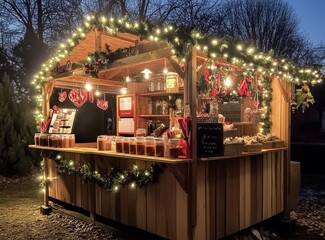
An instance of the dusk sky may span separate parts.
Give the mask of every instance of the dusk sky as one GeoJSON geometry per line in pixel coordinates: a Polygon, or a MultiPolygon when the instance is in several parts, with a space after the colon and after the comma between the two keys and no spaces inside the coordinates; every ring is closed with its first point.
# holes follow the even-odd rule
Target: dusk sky
{"type": "Polygon", "coordinates": [[[317,46],[321,43],[325,44],[325,0],[286,0],[293,8],[296,13],[297,17],[300,22],[300,28],[302,32],[306,34],[314,45],[317,46]]]}

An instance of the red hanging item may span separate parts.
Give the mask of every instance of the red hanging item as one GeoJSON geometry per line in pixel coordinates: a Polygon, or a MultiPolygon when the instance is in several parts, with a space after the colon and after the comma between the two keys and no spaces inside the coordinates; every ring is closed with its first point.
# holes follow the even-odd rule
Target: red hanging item
{"type": "Polygon", "coordinates": [[[61,102],[64,102],[66,100],[67,96],[67,92],[65,91],[62,92],[62,89],[61,92],[57,93],[59,94],[58,100],[61,102]]]}
{"type": "Polygon", "coordinates": [[[90,90],[88,93],[88,98],[91,103],[95,102],[94,101],[94,95],[93,90],[90,90]]]}
{"type": "Polygon", "coordinates": [[[97,107],[98,107],[103,110],[104,110],[104,111],[108,109],[108,101],[106,101],[102,99],[97,99],[97,107]]]}
{"type": "Polygon", "coordinates": [[[86,90],[84,89],[78,90],[80,89],[72,89],[69,93],[68,97],[73,103],[76,107],[81,107],[88,99],[88,94],[86,90]]]}

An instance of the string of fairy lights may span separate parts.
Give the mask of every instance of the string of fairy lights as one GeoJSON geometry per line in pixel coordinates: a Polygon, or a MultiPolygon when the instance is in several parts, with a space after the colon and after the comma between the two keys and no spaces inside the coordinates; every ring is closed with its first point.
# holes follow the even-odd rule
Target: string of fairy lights
{"type": "MultiPolygon", "coordinates": [[[[35,87],[37,91],[36,100],[36,108],[34,114],[36,122],[44,121],[44,117],[42,111],[43,100],[42,93],[42,87],[44,83],[48,78],[53,68],[70,53],[79,42],[86,37],[87,33],[96,28],[100,31],[105,31],[112,35],[118,32],[126,32],[138,35],[143,39],[148,39],[155,42],[162,41],[167,41],[172,51],[182,62],[188,56],[194,47],[200,50],[205,51],[210,58],[216,60],[229,63],[238,66],[241,73],[249,75],[259,74],[272,79],[277,78],[291,82],[300,85],[304,83],[309,83],[313,85],[322,82],[322,77],[321,66],[301,67],[291,61],[281,58],[276,58],[272,51],[264,53],[259,51],[251,45],[241,42],[231,42],[226,39],[216,38],[210,36],[199,32],[194,29],[169,25],[164,27],[152,26],[148,24],[140,22],[130,22],[125,18],[117,19],[103,17],[87,16],[83,24],[73,33],[71,37],[61,44],[51,58],[42,64],[40,71],[33,78],[32,83],[35,87]]],[[[271,88],[264,88],[263,92],[263,96],[271,96],[271,88]]],[[[264,114],[269,115],[270,111],[264,114]]],[[[264,108],[269,107],[264,104],[264,108]]]]}
{"type": "MultiPolygon", "coordinates": [[[[92,171],[87,164],[80,165],[76,165],[74,161],[65,159],[59,154],[56,155],[52,152],[42,152],[43,158],[47,158],[51,159],[55,161],[58,175],[79,176],[83,183],[87,183],[91,182],[96,184],[100,187],[110,192],[116,192],[128,185],[130,189],[134,189],[137,187],[143,187],[151,183],[158,181],[158,177],[160,173],[162,173],[164,168],[162,164],[153,164],[147,169],[141,169],[135,164],[131,167],[124,170],[111,168],[105,173],[101,173],[97,171],[92,171]]],[[[53,177],[45,176],[44,173],[44,159],[41,164],[42,168],[42,173],[39,177],[41,187],[43,192],[45,192],[45,188],[54,180],[57,179],[57,176],[53,177]]]]}

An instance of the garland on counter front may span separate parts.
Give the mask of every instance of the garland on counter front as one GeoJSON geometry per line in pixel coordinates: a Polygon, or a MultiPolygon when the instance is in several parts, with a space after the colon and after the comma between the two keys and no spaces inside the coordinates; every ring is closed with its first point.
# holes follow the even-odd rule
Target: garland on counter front
{"type": "MultiPolygon", "coordinates": [[[[50,152],[43,152],[42,155],[54,160],[56,162],[58,174],[63,175],[77,175],[81,177],[83,183],[93,182],[94,183],[110,192],[117,191],[122,187],[128,185],[132,188],[135,188],[137,186],[142,187],[147,185],[158,181],[158,175],[163,172],[163,165],[155,163],[151,165],[149,169],[142,170],[138,168],[138,166],[134,164],[132,167],[126,170],[119,170],[112,168],[109,170],[107,174],[102,174],[96,171],[91,171],[88,165],[85,164],[81,166],[75,166],[72,160],[68,160],[62,159],[62,156],[58,153],[55,157],[53,152],[49,151],[50,152]]],[[[44,179],[46,180],[42,180],[42,186],[46,186],[49,182],[49,178],[44,179]]]]}

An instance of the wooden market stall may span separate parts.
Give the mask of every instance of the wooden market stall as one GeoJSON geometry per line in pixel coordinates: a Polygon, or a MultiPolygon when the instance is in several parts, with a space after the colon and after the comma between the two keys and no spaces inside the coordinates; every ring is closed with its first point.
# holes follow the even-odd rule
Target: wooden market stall
{"type": "MultiPolygon", "coordinates": [[[[287,218],[289,212],[290,134],[290,110],[291,86],[289,82],[274,78],[271,84],[273,98],[268,107],[272,108],[270,119],[272,123],[271,131],[285,142],[282,147],[265,149],[255,152],[242,152],[232,155],[223,155],[222,151],[214,156],[201,156],[201,148],[202,140],[197,137],[200,133],[197,127],[201,123],[202,117],[197,117],[197,84],[208,59],[206,52],[197,48],[191,48],[184,61],[179,61],[176,53],[166,42],[157,40],[154,34],[145,41],[133,34],[119,32],[115,34],[93,28],[83,34],[83,39],[69,49],[70,54],[59,58],[61,64],[50,77],[41,79],[44,83],[42,99],[43,115],[47,115],[53,106],[50,106],[50,97],[54,87],[67,89],[80,88],[87,82],[97,87],[100,91],[117,96],[116,135],[135,136],[137,128],[146,128],[149,120],[154,121],[158,119],[168,125],[174,118],[173,111],[154,114],[148,107],[150,102],[157,98],[168,100],[168,95],[181,96],[183,100],[184,110],[191,117],[192,129],[191,156],[178,158],[147,156],[97,150],[96,143],[78,143],[78,136],[76,146],[65,148],[57,148],[46,146],[33,145],[29,147],[45,150],[45,160],[45,178],[51,180],[46,187],[46,195],[52,201],[59,200],[86,210],[94,220],[99,215],[129,226],[136,227],[169,239],[218,239],[230,235],[283,212],[287,218]],[[141,169],[148,175],[154,165],[160,164],[161,171],[156,182],[141,187],[116,185],[108,192],[104,186],[90,180],[84,183],[86,174],[99,174],[97,180],[112,169],[127,170],[126,174],[141,169]],[[132,74],[139,75],[144,68],[150,69],[152,73],[159,73],[165,68],[177,74],[179,79],[183,80],[185,86],[173,92],[169,92],[165,90],[149,91],[149,82],[135,82],[126,83],[125,77],[132,74]],[[84,66],[89,53],[105,51],[107,43],[112,53],[119,52],[123,54],[97,71],[97,77],[91,77],[77,66],[84,66]],[[132,111],[126,117],[119,112],[121,99],[130,96],[132,111]],[[70,160],[66,168],[68,174],[59,174],[58,158],[70,160]],[[127,86],[129,93],[125,95],[120,95],[120,88],[127,86]],[[132,120],[132,125],[120,126],[125,119],[132,120]],[[69,173],[69,165],[78,169],[69,173]],[[65,72],[68,62],[74,64],[65,72]],[[128,131],[123,131],[124,127],[128,127],[128,131]]],[[[256,134],[261,125],[238,121],[236,126],[241,131],[237,136],[242,136],[248,130],[256,134]]],[[[242,102],[239,106],[241,114],[250,103],[242,102]]],[[[72,40],[67,41],[66,49],[72,40]]],[[[224,64],[221,59],[216,62],[224,64]]]]}

